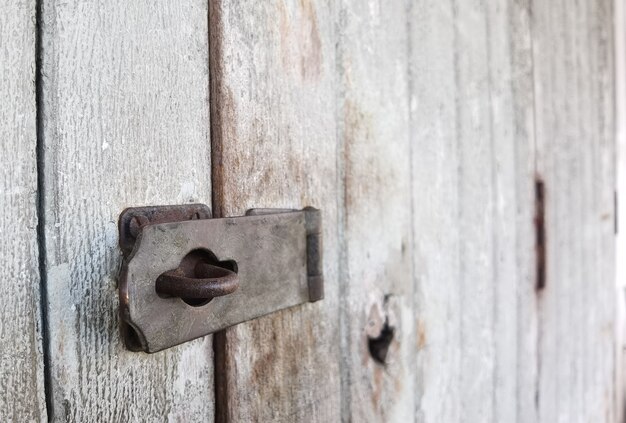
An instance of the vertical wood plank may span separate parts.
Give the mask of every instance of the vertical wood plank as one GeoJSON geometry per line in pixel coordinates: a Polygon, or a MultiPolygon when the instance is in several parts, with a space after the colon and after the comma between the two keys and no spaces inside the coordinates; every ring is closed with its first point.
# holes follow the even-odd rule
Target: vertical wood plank
{"type": "MultiPolygon", "coordinates": [[[[509,76],[511,81],[514,145],[509,147],[514,150],[515,160],[508,166],[514,166],[516,178],[515,184],[516,256],[516,285],[508,288],[516,291],[515,311],[516,315],[516,327],[507,330],[514,330],[516,335],[515,346],[515,417],[513,421],[534,423],[538,420],[536,402],[536,394],[538,363],[538,325],[537,286],[543,273],[540,266],[542,255],[538,237],[540,229],[538,214],[541,206],[538,195],[536,167],[535,112],[533,61],[533,50],[531,28],[531,0],[523,0],[509,5],[508,12],[511,72],[509,76]]],[[[503,308],[503,314],[508,312],[503,308]]]]}
{"type": "Polygon", "coordinates": [[[415,249],[413,259],[416,276],[416,312],[423,341],[418,352],[419,394],[416,417],[418,421],[533,421],[536,312],[534,306],[534,164],[532,68],[528,6],[521,2],[433,2],[412,5],[410,17],[411,39],[411,121],[415,249]]]}
{"type": "Polygon", "coordinates": [[[299,208],[309,205],[322,209],[324,230],[325,300],[312,304],[306,304],[237,326],[216,337],[218,421],[301,421],[320,422],[339,421],[340,408],[339,351],[338,209],[337,146],[336,142],[334,12],[331,1],[284,2],[279,0],[260,2],[251,0],[237,2],[211,1],[212,119],[214,205],[219,216],[239,215],[253,207],[278,207],[299,208]]]}
{"type": "Polygon", "coordinates": [[[493,197],[494,222],[492,227],[494,268],[491,283],[493,287],[493,333],[494,339],[493,422],[535,421],[534,408],[534,396],[536,360],[536,301],[535,290],[537,271],[535,216],[535,165],[532,78],[532,53],[530,41],[529,7],[527,3],[503,1],[486,2],[486,28],[488,60],[490,131],[492,153],[493,197]]]}
{"type": "Polygon", "coordinates": [[[536,3],[533,9],[533,37],[538,174],[544,180],[546,195],[547,282],[539,297],[539,369],[537,391],[539,421],[615,421],[615,381],[614,212],[613,196],[615,185],[614,165],[615,149],[614,139],[613,2],[605,0],[595,0],[573,4],[564,2],[536,3]]]}
{"type": "Polygon", "coordinates": [[[617,358],[616,371],[616,401],[617,405],[616,420],[623,421],[626,401],[626,374],[624,365],[626,361],[626,261],[619,257],[626,257],[626,233],[619,223],[623,225],[626,220],[626,209],[623,204],[626,197],[626,3],[622,1],[614,2],[615,55],[616,97],[617,161],[616,159],[617,187],[616,200],[617,204],[616,217],[617,230],[616,243],[616,280],[617,298],[616,337],[617,341],[616,350],[617,358]],[[621,201],[622,207],[618,206],[621,201]]]}
{"type": "Polygon", "coordinates": [[[80,2],[43,1],[42,11],[42,67],[45,234],[51,388],[53,421],[206,421],[213,417],[213,385],[211,337],[207,337],[152,355],[128,352],[122,345],[118,328],[116,277],[120,263],[116,224],[118,215],[126,206],[211,202],[210,165],[207,1],[197,0],[189,2],[108,1],[80,2]]]}
{"type": "Polygon", "coordinates": [[[461,371],[460,380],[462,417],[467,421],[494,422],[494,389],[495,341],[493,332],[495,299],[494,294],[494,232],[493,153],[490,109],[490,94],[488,61],[490,52],[487,43],[487,19],[482,1],[461,1],[454,2],[455,36],[456,125],[459,160],[458,176],[460,272],[459,276],[461,331],[460,341],[461,355],[461,371]]]}
{"type": "Polygon", "coordinates": [[[412,113],[415,250],[414,263],[417,280],[417,311],[427,340],[419,355],[421,379],[418,419],[425,421],[614,421],[615,399],[614,379],[613,220],[613,154],[611,3],[604,1],[586,1],[575,6],[542,4],[531,10],[529,2],[451,3],[435,2],[412,7],[412,113]],[[538,277],[533,222],[535,176],[542,180],[546,191],[548,261],[546,287],[535,292],[538,277]],[[456,128],[444,127],[444,122],[456,121],[456,128]],[[442,259],[441,251],[452,251],[442,259]]]}
{"type": "Polygon", "coordinates": [[[435,0],[412,6],[410,18],[411,35],[411,115],[413,224],[415,240],[413,259],[416,277],[416,299],[418,324],[424,336],[420,344],[417,364],[420,372],[417,422],[461,421],[461,408],[462,390],[460,385],[461,371],[461,300],[459,282],[460,275],[459,220],[460,205],[458,195],[459,177],[458,173],[459,161],[456,120],[457,112],[455,105],[456,92],[454,12],[454,2],[435,0]]]}
{"type": "Polygon", "coordinates": [[[0,421],[44,421],[46,417],[43,376],[42,335],[40,313],[40,279],[38,265],[37,216],[36,114],[35,75],[36,5],[34,1],[4,1],[0,3],[0,96],[0,166],[0,283],[2,291],[0,298],[0,394],[0,421]]]}
{"type": "Polygon", "coordinates": [[[340,125],[339,136],[342,159],[344,241],[342,267],[342,338],[344,342],[342,366],[343,384],[343,421],[412,421],[415,409],[416,351],[422,341],[414,313],[412,254],[410,130],[409,125],[409,83],[407,1],[381,2],[341,1],[338,40],[339,103],[338,118],[340,125]]]}

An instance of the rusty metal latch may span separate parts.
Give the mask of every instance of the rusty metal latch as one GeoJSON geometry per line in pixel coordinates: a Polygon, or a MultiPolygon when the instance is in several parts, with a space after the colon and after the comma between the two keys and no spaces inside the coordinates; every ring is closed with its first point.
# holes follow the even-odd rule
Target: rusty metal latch
{"type": "Polygon", "coordinates": [[[321,216],[319,210],[312,208],[301,210],[269,209],[252,209],[245,216],[228,218],[211,218],[211,211],[205,204],[128,208],[122,212],[119,219],[119,242],[124,258],[119,280],[120,313],[122,324],[122,332],[127,348],[134,351],[155,352],[279,310],[307,302],[313,302],[323,298],[323,283],[321,241],[321,216]]]}

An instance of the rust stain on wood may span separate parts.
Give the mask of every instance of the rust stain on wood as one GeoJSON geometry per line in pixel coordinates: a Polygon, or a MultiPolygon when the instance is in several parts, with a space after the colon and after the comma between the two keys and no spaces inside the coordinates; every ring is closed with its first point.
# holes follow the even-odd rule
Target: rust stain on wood
{"type": "Polygon", "coordinates": [[[290,14],[284,1],[278,3],[278,25],[280,36],[280,51],[283,68],[288,72],[298,71],[302,81],[317,81],[322,73],[322,65],[323,61],[322,46],[318,23],[317,13],[315,7],[310,0],[300,0],[297,22],[293,22],[294,18],[290,14]]]}
{"type": "Polygon", "coordinates": [[[380,401],[384,386],[384,368],[379,366],[375,366],[373,370],[373,381],[372,392],[371,396],[372,402],[375,406],[376,409],[380,409],[380,401]]]}
{"type": "Polygon", "coordinates": [[[417,325],[417,349],[418,351],[423,349],[426,345],[427,341],[426,334],[426,329],[425,324],[422,320],[418,320],[417,325]]]}
{"type": "Polygon", "coordinates": [[[281,56],[283,68],[287,69],[291,69],[291,53],[289,48],[289,44],[291,29],[290,21],[288,13],[286,9],[286,4],[282,1],[278,3],[278,22],[281,44],[281,56]]]}
{"type": "Polygon", "coordinates": [[[301,0],[300,4],[303,12],[305,25],[300,25],[300,41],[306,48],[303,49],[300,66],[302,79],[306,81],[318,79],[321,73],[322,55],[322,48],[318,25],[317,14],[310,0],[301,0]]]}
{"type": "Polygon", "coordinates": [[[367,145],[373,137],[373,131],[372,122],[375,118],[354,101],[349,99],[344,104],[343,118],[345,123],[343,159],[345,170],[344,198],[346,210],[354,210],[364,206],[369,207],[386,197],[385,192],[388,181],[396,181],[393,166],[382,166],[374,148],[365,151],[361,148],[355,149],[358,145],[367,145]],[[362,178],[363,169],[367,169],[367,178],[362,178]],[[354,150],[358,150],[356,154],[354,150]]]}

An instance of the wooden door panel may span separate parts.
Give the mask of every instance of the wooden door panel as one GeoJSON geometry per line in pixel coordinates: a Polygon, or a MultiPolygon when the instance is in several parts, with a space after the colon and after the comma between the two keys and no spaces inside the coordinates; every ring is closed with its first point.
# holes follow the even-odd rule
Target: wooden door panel
{"type": "Polygon", "coordinates": [[[195,1],[187,2],[17,2],[6,5],[0,18],[2,96],[13,100],[0,103],[1,172],[0,255],[5,295],[0,296],[0,388],[13,394],[0,397],[2,420],[44,420],[47,414],[54,421],[126,421],[130,420],[227,421],[615,421],[614,193],[614,146],[612,4],[607,0],[535,4],[529,1],[368,1],[347,0],[195,1]],[[115,220],[124,207],[191,202],[212,203],[216,217],[240,215],[251,207],[320,208],[323,215],[325,300],[288,309],[152,355],[127,352],[118,333],[116,277],[120,261],[115,220]],[[40,7],[40,47],[36,49],[36,7],[40,7]],[[47,344],[41,342],[44,320],[47,344]]]}
{"type": "Polygon", "coordinates": [[[421,396],[418,415],[423,421],[577,421],[614,421],[614,375],[607,369],[615,364],[610,340],[614,337],[613,266],[613,167],[611,63],[609,9],[603,2],[588,2],[570,10],[563,5],[531,8],[528,2],[462,3],[437,2],[412,9],[413,169],[418,314],[425,341],[419,355],[421,396]]]}
{"type": "Polygon", "coordinates": [[[333,9],[329,2],[238,1],[213,1],[210,12],[212,79],[212,121],[214,206],[218,216],[240,215],[252,207],[301,208],[308,205],[321,208],[323,216],[325,300],[300,306],[233,327],[216,337],[217,403],[218,421],[338,421],[340,415],[338,257],[338,201],[340,194],[338,182],[335,104],[335,62],[333,9]]]}
{"type": "Polygon", "coordinates": [[[41,314],[40,309],[40,280],[38,262],[37,223],[37,156],[35,62],[36,18],[36,1],[4,1],[1,6],[0,23],[0,154],[0,285],[2,291],[0,298],[0,393],[0,421],[43,421],[46,417],[44,393],[41,314]]]}
{"type": "MultiPolygon", "coordinates": [[[[318,195],[337,195],[335,228],[336,257],[325,255],[336,262],[336,287],[328,279],[327,288],[339,296],[339,312],[325,303],[329,314],[314,314],[321,319],[339,315],[341,415],[345,420],[402,420],[414,414],[419,421],[549,421],[561,413],[599,418],[599,410],[612,410],[613,386],[607,369],[614,364],[609,343],[614,316],[610,302],[612,236],[610,232],[612,183],[611,99],[610,9],[603,1],[584,3],[570,13],[546,7],[531,9],[530,2],[395,2],[384,4],[343,1],[330,7],[324,2],[218,5],[212,8],[213,94],[214,144],[216,203],[224,215],[237,214],[252,206],[300,207],[316,197],[312,182],[325,186],[318,195]],[[334,121],[337,144],[333,153],[327,138],[315,142],[316,150],[296,149],[321,120],[334,121]],[[371,346],[387,320],[395,329],[385,366],[375,362],[371,346]],[[302,109],[329,103],[333,97],[336,105],[305,116],[302,109]],[[309,62],[320,33],[322,61],[309,62]],[[568,332],[573,324],[587,337],[570,342],[568,332]],[[578,84],[570,96],[560,75],[567,75],[578,84]],[[595,292],[588,285],[597,270],[602,288],[595,292]],[[603,376],[591,376],[592,363],[601,367],[603,376]],[[595,398],[596,407],[583,407],[586,397],[595,398]],[[593,309],[591,321],[583,318],[585,306],[593,309]],[[312,78],[321,62],[323,80],[312,78]],[[565,45],[582,45],[574,54],[565,45]]],[[[323,369],[296,370],[294,356],[308,357],[338,339],[326,334],[323,343],[300,337],[295,344],[296,320],[310,312],[304,307],[227,331],[218,345],[225,389],[218,406],[224,419],[305,416],[313,420],[329,417],[308,401],[325,396],[336,383],[323,369]],[[267,398],[275,399],[271,410],[261,407],[267,398]],[[310,391],[305,388],[315,378],[321,381],[310,391]],[[261,347],[272,334],[274,345],[261,347]]],[[[329,416],[336,411],[336,396],[331,396],[329,416]]]]}
{"type": "Polygon", "coordinates": [[[419,353],[421,392],[419,414],[424,421],[532,421],[535,366],[536,311],[534,307],[535,244],[533,220],[534,206],[534,159],[532,123],[532,69],[527,5],[504,2],[484,3],[433,2],[412,10],[412,60],[413,188],[418,314],[423,340],[419,353]]]}
{"type": "Polygon", "coordinates": [[[533,12],[533,59],[535,71],[535,100],[537,163],[537,177],[544,184],[545,198],[546,281],[538,293],[537,307],[539,318],[537,345],[538,362],[537,399],[538,421],[615,421],[615,365],[615,280],[614,231],[615,143],[612,3],[607,1],[588,1],[572,7],[564,2],[537,5],[533,12]]]}
{"type": "Polygon", "coordinates": [[[120,262],[116,228],[118,213],[130,206],[202,202],[211,204],[210,172],[208,42],[206,1],[176,2],[66,2],[44,1],[42,11],[42,45],[43,193],[46,258],[45,267],[48,296],[47,315],[49,336],[50,400],[54,420],[63,421],[194,421],[211,420],[213,411],[213,389],[211,336],[152,355],[127,351],[122,344],[118,327],[116,278],[120,262]]]}
{"type": "Polygon", "coordinates": [[[404,6],[401,2],[379,10],[372,19],[359,4],[345,3],[338,9],[325,2],[253,4],[217,3],[211,9],[213,140],[215,205],[222,215],[240,214],[250,207],[300,207],[311,204],[323,210],[325,231],[326,295],[324,302],[283,312],[226,331],[217,346],[220,370],[218,404],[224,420],[264,419],[326,421],[350,417],[368,419],[408,417],[412,413],[413,343],[410,206],[407,77],[396,71],[406,68],[406,30],[397,38],[385,29],[403,21],[404,6]],[[367,340],[380,337],[386,317],[395,332],[387,365],[374,361],[367,340]],[[342,33],[334,33],[337,20],[355,14],[354,21],[341,21],[342,33]],[[344,402],[339,410],[340,366],[344,402]],[[347,307],[339,317],[338,302],[347,307]],[[398,79],[391,88],[385,82],[398,79]],[[339,347],[344,351],[339,362],[339,347]]]}

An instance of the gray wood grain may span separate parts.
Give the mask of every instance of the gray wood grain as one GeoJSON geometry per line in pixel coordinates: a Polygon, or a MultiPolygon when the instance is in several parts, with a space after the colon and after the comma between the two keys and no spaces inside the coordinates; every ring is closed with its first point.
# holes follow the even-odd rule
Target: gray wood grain
{"type": "Polygon", "coordinates": [[[275,207],[298,208],[308,205],[320,208],[323,216],[325,296],[323,301],[296,307],[228,329],[216,343],[218,379],[218,421],[294,421],[327,422],[340,420],[339,333],[339,287],[338,270],[339,243],[338,204],[340,192],[338,183],[335,104],[335,45],[334,10],[330,1],[282,2],[284,1],[211,1],[210,20],[211,24],[213,180],[216,213],[222,216],[238,215],[253,207],[275,207]]]}
{"type": "MultiPolygon", "coordinates": [[[[211,420],[214,412],[212,345],[210,336],[154,355],[128,353],[119,342],[115,278],[119,264],[115,218],[125,206],[210,201],[212,172],[217,215],[238,215],[253,207],[320,207],[324,214],[326,299],[237,326],[218,336],[218,421],[521,421],[616,421],[614,269],[614,99],[612,3],[608,0],[540,2],[404,1],[211,2],[209,29],[205,1],[184,3],[114,2],[84,3],[42,2],[43,195],[50,360],[51,418],[58,421],[211,420]],[[536,179],[546,187],[546,287],[537,287],[536,179]],[[380,335],[386,321],[394,336],[382,365],[367,342],[380,335]],[[213,170],[209,150],[209,59],[212,67],[213,170]]],[[[19,287],[18,297],[0,297],[0,388],[15,394],[0,398],[2,420],[45,420],[38,300],[34,27],[34,2],[4,4],[0,25],[2,95],[16,100],[0,105],[0,135],[3,147],[1,183],[0,250],[4,283],[19,287]]]]}
{"type": "Polygon", "coordinates": [[[616,405],[615,372],[614,216],[615,160],[614,118],[613,19],[612,1],[597,0],[582,2],[575,5],[565,2],[535,4],[533,8],[533,45],[537,158],[537,174],[544,181],[546,192],[547,277],[545,288],[539,293],[538,306],[539,311],[537,404],[539,421],[615,421],[616,405]]]}
{"type": "Polygon", "coordinates": [[[44,421],[46,417],[43,380],[43,358],[42,353],[37,231],[36,103],[35,92],[35,1],[4,1],[0,3],[0,85],[0,180],[0,287],[2,291],[0,298],[0,393],[0,421],[44,421]]]}
{"type": "Polygon", "coordinates": [[[510,29],[508,40],[510,47],[509,59],[511,64],[512,112],[515,162],[509,165],[515,166],[516,254],[517,272],[515,285],[516,299],[515,303],[509,305],[516,315],[515,321],[516,327],[508,330],[515,330],[516,340],[508,346],[514,356],[515,392],[515,418],[511,421],[526,422],[537,422],[536,391],[538,363],[540,359],[537,353],[538,316],[537,309],[538,257],[537,240],[536,158],[533,56],[531,30],[531,2],[525,0],[508,6],[508,25],[510,29]]]}
{"type": "MultiPolygon", "coordinates": [[[[614,2],[615,24],[615,58],[616,110],[617,158],[616,162],[617,184],[617,222],[626,222],[626,209],[623,202],[626,197],[626,4],[622,2],[614,2]],[[621,198],[622,207],[618,206],[621,198]]],[[[617,403],[626,404],[626,370],[625,366],[626,360],[626,260],[620,260],[619,257],[626,257],[626,233],[623,228],[619,229],[619,223],[616,238],[616,274],[617,288],[617,315],[616,322],[617,326],[616,359],[616,395],[617,403]]],[[[616,414],[616,421],[624,421],[625,407],[618,406],[616,414]]]]}
{"type": "MultiPolygon", "coordinates": [[[[327,22],[336,20],[336,32],[320,30],[323,47],[335,40],[335,79],[308,92],[306,81],[316,66],[305,66],[309,43],[316,43],[301,15],[311,4],[219,5],[213,8],[215,65],[216,168],[217,196],[223,214],[236,214],[251,206],[300,206],[304,199],[316,198],[311,183],[337,177],[338,189],[325,184],[319,195],[339,195],[337,214],[341,361],[341,418],[346,421],[542,421],[614,421],[615,401],[613,367],[612,238],[608,222],[612,220],[612,63],[609,2],[591,0],[573,7],[504,2],[459,1],[370,3],[344,1],[323,12],[327,22]],[[316,139],[295,154],[294,145],[309,127],[321,132],[319,122],[333,122],[329,109],[314,109],[334,94],[337,103],[334,113],[338,147],[320,169],[325,141],[316,139]],[[546,190],[548,262],[546,288],[539,288],[535,181],[542,179],[546,190]],[[374,362],[367,340],[379,334],[386,320],[395,330],[385,366],[374,362]],[[297,39],[293,27],[307,34],[297,39]]],[[[315,362],[310,356],[337,338],[328,337],[311,347],[308,335],[292,340],[302,330],[301,309],[227,331],[222,342],[224,368],[223,420],[261,419],[328,418],[336,412],[336,396],[328,400],[328,414],[320,414],[317,403],[306,416],[301,406],[337,381],[318,369],[303,371],[292,356],[315,362]],[[316,378],[325,382],[310,392],[303,388],[316,378]],[[253,397],[239,386],[255,387],[253,397]],[[273,408],[262,407],[269,397],[273,408]]],[[[315,315],[322,321],[336,314],[315,315]]]]}
{"type": "Polygon", "coordinates": [[[341,279],[343,359],[342,364],[343,388],[343,421],[412,421],[415,409],[416,351],[420,344],[420,326],[414,308],[412,262],[411,155],[409,115],[409,37],[405,1],[371,2],[365,7],[362,1],[341,1],[339,16],[338,53],[338,119],[340,123],[339,142],[342,160],[339,164],[343,182],[343,254],[341,279]],[[384,335],[385,330],[393,330],[393,338],[388,340],[386,355],[377,355],[374,343],[384,335]]]}
{"type": "Polygon", "coordinates": [[[411,116],[413,224],[415,244],[413,257],[416,279],[416,315],[422,336],[417,357],[418,385],[417,395],[418,403],[416,420],[424,422],[461,422],[461,401],[463,393],[460,383],[461,373],[461,295],[459,287],[460,270],[459,221],[460,205],[458,196],[459,174],[459,160],[456,119],[457,111],[455,104],[456,92],[454,6],[452,2],[435,0],[425,3],[423,7],[412,6],[410,15],[411,59],[411,75],[412,79],[410,96],[411,116]]]}
{"type": "Polygon", "coordinates": [[[45,234],[50,360],[52,420],[59,421],[207,421],[213,418],[213,383],[211,337],[207,337],[152,355],[128,352],[122,345],[118,328],[116,277],[120,263],[116,221],[124,207],[193,202],[211,203],[210,169],[207,2],[196,0],[189,2],[108,1],[94,2],[42,2],[42,66],[45,234]]]}
{"type": "Polygon", "coordinates": [[[528,37],[522,7],[504,2],[432,2],[411,10],[413,180],[415,247],[414,263],[417,280],[416,294],[422,341],[418,357],[420,380],[417,421],[517,421],[519,398],[525,397],[523,389],[528,383],[518,379],[518,339],[524,339],[526,328],[519,320],[519,297],[525,294],[524,284],[532,286],[534,240],[532,224],[533,200],[533,159],[525,115],[532,105],[521,92],[532,82],[528,70],[529,46],[521,42],[528,37]]]}
{"type": "Polygon", "coordinates": [[[455,119],[458,161],[458,190],[459,212],[458,219],[460,268],[459,279],[460,309],[460,361],[461,371],[459,385],[462,394],[460,401],[462,419],[466,421],[495,422],[495,387],[494,378],[496,361],[494,328],[496,299],[495,294],[495,243],[499,236],[494,227],[496,210],[494,187],[494,176],[495,170],[492,125],[490,86],[488,19],[486,15],[485,4],[479,1],[457,1],[455,5],[455,50],[456,114],[455,119]]]}
{"type": "Polygon", "coordinates": [[[425,341],[418,355],[418,421],[614,421],[616,404],[614,367],[613,208],[613,145],[611,8],[609,2],[589,1],[572,8],[564,3],[531,8],[529,2],[456,2],[430,2],[411,7],[413,182],[417,314],[425,341]],[[548,263],[545,289],[537,289],[537,258],[535,227],[535,178],[543,180],[546,192],[548,263]]]}

